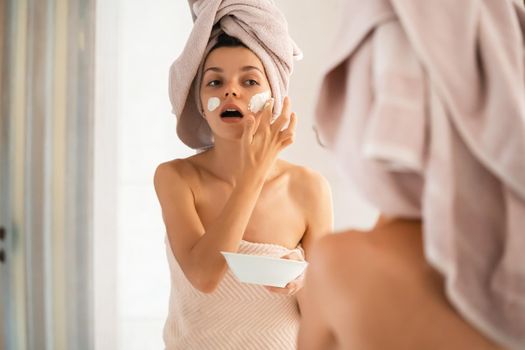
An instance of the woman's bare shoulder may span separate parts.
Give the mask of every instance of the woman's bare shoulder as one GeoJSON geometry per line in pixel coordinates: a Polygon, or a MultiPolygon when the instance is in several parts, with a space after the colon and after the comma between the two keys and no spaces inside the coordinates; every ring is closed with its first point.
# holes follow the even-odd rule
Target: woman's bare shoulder
{"type": "Polygon", "coordinates": [[[197,178],[202,160],[201,161],[202,155],[198,154],[187,158],[175,159],[159,164],[155,172],[154,178],[155,186],[166,184],[173,184],[182,182],[189,183],[193,179],[197,178]]]}
{"type": "Polygon", "coordinates": [[[167,161],[158,165],[155,174],[155,179],[161,179],[173,177],[183,176],[186,172],[191,171],[192,166],[190,161],[186,158],[187,159],[175,159],[167,161]]]}
{"type": "Polygon", "coordinates": [[[284,175],[285,173],[290,180],[290,190],[303,198],[301,199],[310,199],[317,196],[330,193],[330,187],[328,181],[323,175],[316,171],[307,167],[291,163],[283,160],[279,160],[279,165],[281,168],[284,175]]]}

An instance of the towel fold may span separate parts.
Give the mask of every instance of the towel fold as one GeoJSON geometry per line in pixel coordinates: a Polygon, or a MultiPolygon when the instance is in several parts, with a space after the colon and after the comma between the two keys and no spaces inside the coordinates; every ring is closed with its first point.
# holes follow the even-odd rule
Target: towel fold
{"type": "Polygon", "coordinates": [[[476,328],[495,341],[509,348],[525,349],[525,165],[525,12],[522,3],[514,0],[372,0],[366,1],[348,0],[343,14],[350,19],[344,22],[322,83],[317,108],[317,126],[322,142],[331,148],[365,197],[387,215],[423,219],[425,257],[444,275],[447,295],[458,311],[476,328]]]}
{"type": "Polygon", "coordinates": [[[223,32],[238,39],[257,55],[263,64],[275,100],[274,113],[279,113],[282,107],[282,101],[287,93],[289,78],[293,70],[293,58],[300,59],[302,55],[301,51],[289,36],[286,19],[271,0],[189,0],[194,22],[194,26],[182,54],[178,58],[171,66],[169,82],[169,92],[174,114],[178,117],[177,130],[179,138],[188,146],[195,149],[210,147],[213,143],[211,132],[207,123],[202,116],[202,109],[199,96],[199,88],[204,60],[212,47],[216,44],[218,36],[223,32]]]}

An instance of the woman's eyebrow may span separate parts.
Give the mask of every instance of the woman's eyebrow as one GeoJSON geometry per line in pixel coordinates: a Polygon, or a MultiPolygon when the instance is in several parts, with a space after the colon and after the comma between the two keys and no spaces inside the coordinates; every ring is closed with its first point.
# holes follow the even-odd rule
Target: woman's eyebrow
{"type": "MultiPolygon", "coordinates": [[[[258,71],[262,74],[264,74],[262,70],[259,68],[255,66],[248,65],[241,68],[241,71],[257,70],[258,71]]],[[[220,73],[225,71],[221,68],[217,67],[208,67],[208,68],[204,70],[203,74],[209,71],[219,72],[220,73]]]]}
{"type": "Polygon", "coordinates": [[[223,69],[222,69],[218,67],[210,67],[206,69],[205,70],[203,73],[203,74],[210,70],[216,72],[223,72],[223,69]]]}
{"type": "Polygon", "coordinates": [[[248,66],[244,66],[241,70],[243,71],[247,71],[252,70],[254,69],[259,71],[261,74],[264,74],[258,67],[249,65],[248,66]]]}

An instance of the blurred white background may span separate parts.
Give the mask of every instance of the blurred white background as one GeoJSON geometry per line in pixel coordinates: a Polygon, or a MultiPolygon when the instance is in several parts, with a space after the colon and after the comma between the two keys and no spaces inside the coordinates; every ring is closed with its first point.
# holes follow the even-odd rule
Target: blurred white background
{"type": "MultiPolygon", "coordinates": [[[[147,3],[137,0],[107,0],[98,4],[97,15],[106,13],[106,27],[110,23],[115,26],[116,36],[98,34],[97,40],[106,40],[116,54],[108,58],[117,71],[112,73],[117,79],[108,96],[117,115],[114,140],[118,140],[116,154],[117,200],[116,236],[112,238],[116,248],[116,317],[117,321],[116,340],[119,350],[163,349],[162,328],[167,312],[170,283],[164,243],[165,230],[152,183],[153,175],[157,164],[171,159],[186,157],[194,153],[178,140],[175,131],[175,118],[172,114],[167,92],[169,66],[182,50],[193,25],[186,0],[157,0],[147,3]]],[[[287,18],[291,35],[304,52],[304,59],[296,63],[290,91],[293,108],[299,118],[296,142],[281,155],[284,159],[315,169],[328,179],[332,187],[334,203],[335,229],[368,227],[375,218],[375,212],[358,198],[339,170],[330,154],[318,145],[312,127],[315,98],[326,53],[332,43],[332,36],[339,22],[340,0],[312,1],[276,0],[277,4],[287,18]]],[[[99,77],[96,84],[104,84],[106,77],[99,77]]]]}

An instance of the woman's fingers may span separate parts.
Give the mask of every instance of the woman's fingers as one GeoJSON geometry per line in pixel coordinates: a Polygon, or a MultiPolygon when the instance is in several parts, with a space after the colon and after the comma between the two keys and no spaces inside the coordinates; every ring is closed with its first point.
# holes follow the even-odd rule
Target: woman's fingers
{"type": "Polygon", "coordinates": [[[248,115],[244,118],[246,118],[244,125],[244,128],[242,136],[243,143],[246,145],[250,145],[252,143],[253,137],[255,130],[255,119],[252,115],[248,115]]]}
{"type": "Polygon", "coordinates": [[[272,124],[271,128],[274,133],[280,132],[289,120],[291,111],[290,100],[288,96],[287,95],[284,99],[281,114],[276,118],[272,124]]]}
{"type": "Polygon", "coordinates": [[[274,99],[272,98],[266,102],[261,112],[261,119],[260,123],[264,126],[269,126],[271,123],[273,112],[274,103],[274,99]]]}
{"type": "Polygon", "coordinates": [[[279,136],[279,140],[283,146],[287,146],[292,143],[293,143],[294,139],[295,132],[295,128],[297,120],[295,113],[292,113],[290,117],[290,121],[288,125],[285,129],[281,131],[279,136]]]}
{"type": "Polygon", "coordinates": [[[287,259],[291,260],[304,261],[304,258],[296,249],[280,257],[282,259],[287,259]]]}
{"type": "Polygon", "coordinates": [[[287,120],[291,112],[291,105],[290,98],[287,96],[286,96],[283,101],[283,105],[280,117],[284,116],[287,120]]]}
{"type": "Polygon", "coordinates": [[[255,115],[251,114],[247,114],[246,117],[250,117],[254,119],[255,126],[252,130],[252,139],[258,135],[256,134],[265,134],[269,127],[271,122],[274,99],[272,98],[266,102],[263,108],[257,113],[255,115]]]}
{"type": "MultiPolygon", "coordinates": [[[[299,276],[293,280],[289,282],[286,286],[282,288],[278,287],[265,286],[267,290],[271,292],[288,295],[292,295],[299,291],[303,287],[304,283],[304,273],[299,276]]],[[[291,252],[280,257],[282,259],[288,259],[293,260],[304,261],[304,257],[296,250],[291,252]]]]}
{"type": "Polygon", "coordinates": [[[293,143],[296,121],[297,119],[295,113],[291,113],[291,105],[289,97],[285,97],[280,115],[272,122],[272,115],[274,102],[273,98],[268,101],[265,106],[255,118],[261,118],[255,121],[256,126],[252,133],[253,137],[249,141],[250,144],[254,138],[257,140],[256,144],[267,144],[268,141],[277,146],[278,150],[293,143]]]}
{"type": "Polygon", "coordinates": [[[290,282],[284,287],[283,288],[270,286],[265,286],[266,289],[271,292],[274,293],[282,294],[287,295],[293,295],[300,289],[295,282],[290,282]]]}
{"type": "Polygon", "coordinates": [[[283,130],[283,133],[286,134],[292,134],[295,132],[295,128],[297,120],[296,114],[294,113],[292,113],[290,117],[290,121],[286,129],[283,130]]]}

